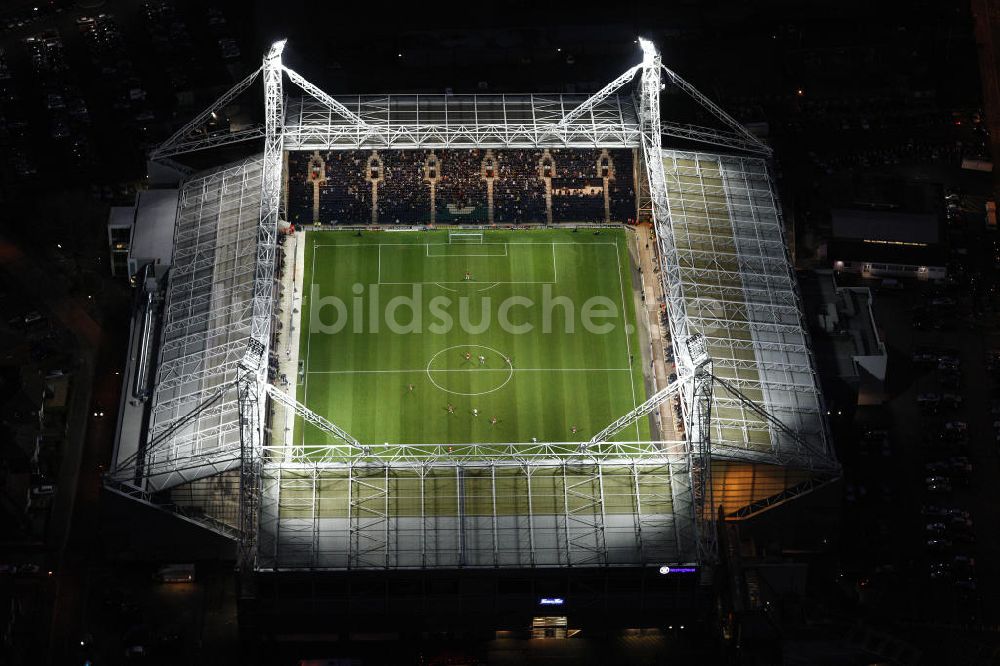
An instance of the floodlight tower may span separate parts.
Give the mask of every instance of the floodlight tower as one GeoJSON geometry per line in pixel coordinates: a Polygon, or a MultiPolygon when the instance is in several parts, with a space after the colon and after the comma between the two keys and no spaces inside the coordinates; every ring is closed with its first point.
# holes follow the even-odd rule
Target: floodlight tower
{"type": "Polygon", "coordinates": [[[257,241],[250,337],[247,350],[239,365],[237,384],[240,420],[240,520],[239,563],[244,595],[253,596],[253,572],[256,566],[261,474],[264,443],[264,394],[261,389],[266,383],[267,362],[270,345],[271,323],[275,286],[276,241],[280,198],[283,137],[283,70],[281,58],[285,40],[273,43],[263,60],[262,71],[265,101],[265,140],[262,170],[260,213],[257,241]]]}
{"type": "Polygon", "coordinates": [[[697,333],[681,345],[682,352],[694,366],[693,377],[689,385],[686,414],[686,428],[690,459],[691,485],[694,501],[699,561],[706,563],[714,563],[717,553],[714,508],[712,498],[711,463],[711,412],[713,393],[712,361],[705,337],[697,333]]]}
{"type": "Polygon", "coordinates": [[[265,346],[251,338],[243,357],[238,366],[236,388],[238,394],[240,437],[240,526],[238,546],[238,564],[240,572],[241,594],[247,597],[254,597],[253,574],[256,567],[258,526],[260,510],[261,482],[261,472],[263,461],[263,434],[261,426],[264,421],[263,411],[265,402],[261,388],[264,382],[263,375],[266,371],[265,346]]]}
{"type": "MultiPolygon", "coordinates": [[[[639,41],[643,54],[642,72],[638,103],[641,140],[651,202],[651,214],[661,258],[662,281],[667,305],[677,316],[671,318],[671,336],[677,340],[686,340],[691,334],[686,330],[676,330],[675,322],[686,321],[686,305],[681,288],[680,262],[673,239],[661,148],[660,92],[663,87],[661,80],[662,63],[660,55],[652,42],[640,37],[639,41]]],[[[695,372],[695,367],[683,346],[677,357],[679,377],[695,372]]]]}
{"type": "Polygon", "coordinates": [[[254,284],[253,313],[251,325],[251,337],[264,345],[266,355],[269,345],[274,285],[276,242],[280,198],[284,119],[283,100],[283,68],[281,58],[285,40],[273,43],[263,62],[262,71],[265,101],[265,139],[262,169],[262,194],[260,206],[260,221],[258,237],[256,270],[254,284]]]}
{"type": "Polygon", "coordinates": [[[687,321],[686,306],[681,289],[680,263],[673,238],[661,148],[660,92],[663,87],[661,79],[662,59],[654,44],[647,39],[638,38],[643,53],[642,74],[638,102],[641,139],[651,201],[651,211],[664,274],[663,286],[668,308],[680,316],[670,317],[672,339],[687,341],[677,346],[676,355],[679,376],[691,378],[687,386],[688,396],[682,403],[690,460],[691,485],[695,498],[696,525],[698,536],[699,560],[711,563],[715,558],[715,535],[711,496],[711,455],[710,424],[713,380],[711,361],[705,338],[688,330],[677,330],[679,322],[687,321]]]}

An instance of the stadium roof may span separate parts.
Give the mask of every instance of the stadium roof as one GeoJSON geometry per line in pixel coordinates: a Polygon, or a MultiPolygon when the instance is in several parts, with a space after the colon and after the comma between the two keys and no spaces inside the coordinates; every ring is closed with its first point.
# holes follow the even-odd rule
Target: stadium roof
{"type": "Polygon", "coordinates": [[[251,318],[256,245],[260,211],[261,159],[253,158],[240,163],[196,174],[181,187],[174,236],[174,259],[166,295],[156,378],[152,395],[147,442],[141,450],[142,470],[147,490],[153,492],[191,480],[218,473],[238,465],[240,448],[238,408],[235,392],[227,389],[235,384],[236,367],[247,346],[251,318]],[[188,417],[198,405],[220,393],[218,400],[192,418],[188,417]]]}
{"type": "Polygon", "coordinates": [[[669,293],[676,295],[668,307],[673,335],[683,340],[697,332],[705,336],[715,378],[711,419],[712,456],[809,468],[832,465],[833,457],[825,427],[824,407],[774,192],[763,159],[666,150],[662,152],[670,223],[663,239],[676,250],[677,264],[664,269],[669,293]],[[776,420],[769,420],[732,391],[736,389],[776,420]]]}
{"type": "Polygon", "coordinates": [[[286,110],[284,137],[286,149],[428,148],[503,147],[529,148],[550,145],[556,147],[639,147],[639,126],[632,97],[612,95],[590,108],[566,127],[554,128],[566,114],[588,99],[587,95],[534,94],[512,95],[484,95],[398,95],[338,96],[334,98],[371,128],[366,130],[353,120],[336,113],[327,105],[311,96],[302,96],[290,100],[286,110]]]}

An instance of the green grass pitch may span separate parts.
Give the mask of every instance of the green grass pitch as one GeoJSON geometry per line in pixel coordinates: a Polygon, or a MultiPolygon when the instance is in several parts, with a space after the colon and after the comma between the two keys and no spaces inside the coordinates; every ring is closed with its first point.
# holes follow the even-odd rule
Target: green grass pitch
{"type": "MultiPolygon", "coordinates": [[[[606,425],[646,399],[625,231],[609,228],[596,235],[593,230],[483,231],[481,236],[453,237],[447,231],[354,233],[317,231],[306,233],[297,399],[348,431],[361,442],[400,444],[585,441],[606,425]],[[590,313],[590,331],[584,324],[584,312],[590,313]]],[[[299,420],[293,436],[297,444],[335,443],[327,433],[299,420]]],[[[621,441],[650,439],[648,419],[642,419],[615,437],[621,441]]]]}

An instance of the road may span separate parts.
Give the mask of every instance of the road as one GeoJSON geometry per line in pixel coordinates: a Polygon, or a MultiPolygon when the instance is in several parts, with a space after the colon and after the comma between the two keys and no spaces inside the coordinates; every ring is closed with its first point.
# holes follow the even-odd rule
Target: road
{"type": "Polygon", "coordinates": [[[58,275],[42,266],[12,241],[0,235],[0,267],[23,291],[24,295],[77,337],[80,357],[73,381],[73,392],[67,419],[67,436],[49,537],[55,564],[53,608],[49,645],[49,663],[58,664],[65,663],[64,647],[78,642],[85,597],[87,567],[91,554],[99,551],[95,542],[99,535],[100,465],[107,466],[113,445],[114,407],[118,401],[120,377],[114,373],[121,363],[121,332],[108,336],[88,312],[86,302],[72,297],[58,275]],[[99,419],[92,416],[92,405],[105,407],[105,416],[99,419]]]}
{"type": "MultiPolygon", "coordinates": [[[[995,162],[1000,152],[1000,77],[998,77],[998,62],[1000,55],[997,51],[998,44],[997,35],[1000,28],[1000,7],[997,0],[972,0],[971,6],[974,23],[974,31],[979,57],[979,64],[986,121],[991,139],[991,152],[995,162]]],[[[994,180],[993,191],[995,196],[1000,190],[1000,169],[994,169],[993,174],[994,180]]]]}

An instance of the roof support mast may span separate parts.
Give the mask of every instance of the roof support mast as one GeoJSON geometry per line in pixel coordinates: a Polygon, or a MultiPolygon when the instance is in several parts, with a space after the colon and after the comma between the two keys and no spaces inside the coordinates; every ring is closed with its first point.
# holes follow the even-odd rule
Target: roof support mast
{"type": "MultiPolygon", "coordinates": [[[[661,147],[660,98],[662,60],[653,43],[640,37],[639,42],[643,52],[641,87],[639,91],[639,111],[642,146],[650,194],[653,222],[660,250],[661,278],[668,306],[675,314],[669,318],[672,340],[689,340],[689,330],[676,330],[675,322],[687,318],[675,316],[686,312],[679,273],[681,263],[673,241],[661,147]],[[670,271],[676,273],[671,280],[670,271]]],[[[695,499],[695,523],[700,559],[707,563],[714,561],[714,532],[709,525],[697,518],[712,508],[700,502],[710,492],[709,467],[709,414],[704,412],[710,404],[711,399],[700,399],[706,391],[711,392],[710,360],[703,337],[698,335],[686,344],[677,345],[675,350],[679,376],[694,379],[688,385],[691,390],[690,399],[682,401],[683,412],[691,463],[689,470],[692,493],[695,499]]]]}
{"type": "Polygon", "coordinates": [[[265,106],[265,136],[259,230],[257,248],[257,258],[254,285],[253,313],[250,336],[264,345],[264,359],[269,348],[275,273],[275,252],[281,183],[282,152],[284,109],[281,54],[286,41],[282,40],[273,44],[263,63],[265,106]]]}
{"type": "Polygon", "coordinates": [[[264,387],[266,383],[275,283],[276,242],[281,188],[283,109],[282,63],[280,59],[286,40],[273,43],[262,64],[265,102],[265,140],[261,187],[260,222],[258,230],[256,262],[253,287],[253,304],[250,334],[247,352],[240,364],[239,396],[241,460],[240,485],[240,527],[239,564],[244,585],[242,593],[247,596],[254,596],[252,573],[256,569],[258,524],[260,509],[261,475],[264,441],[263,425],[264,387]]]}

